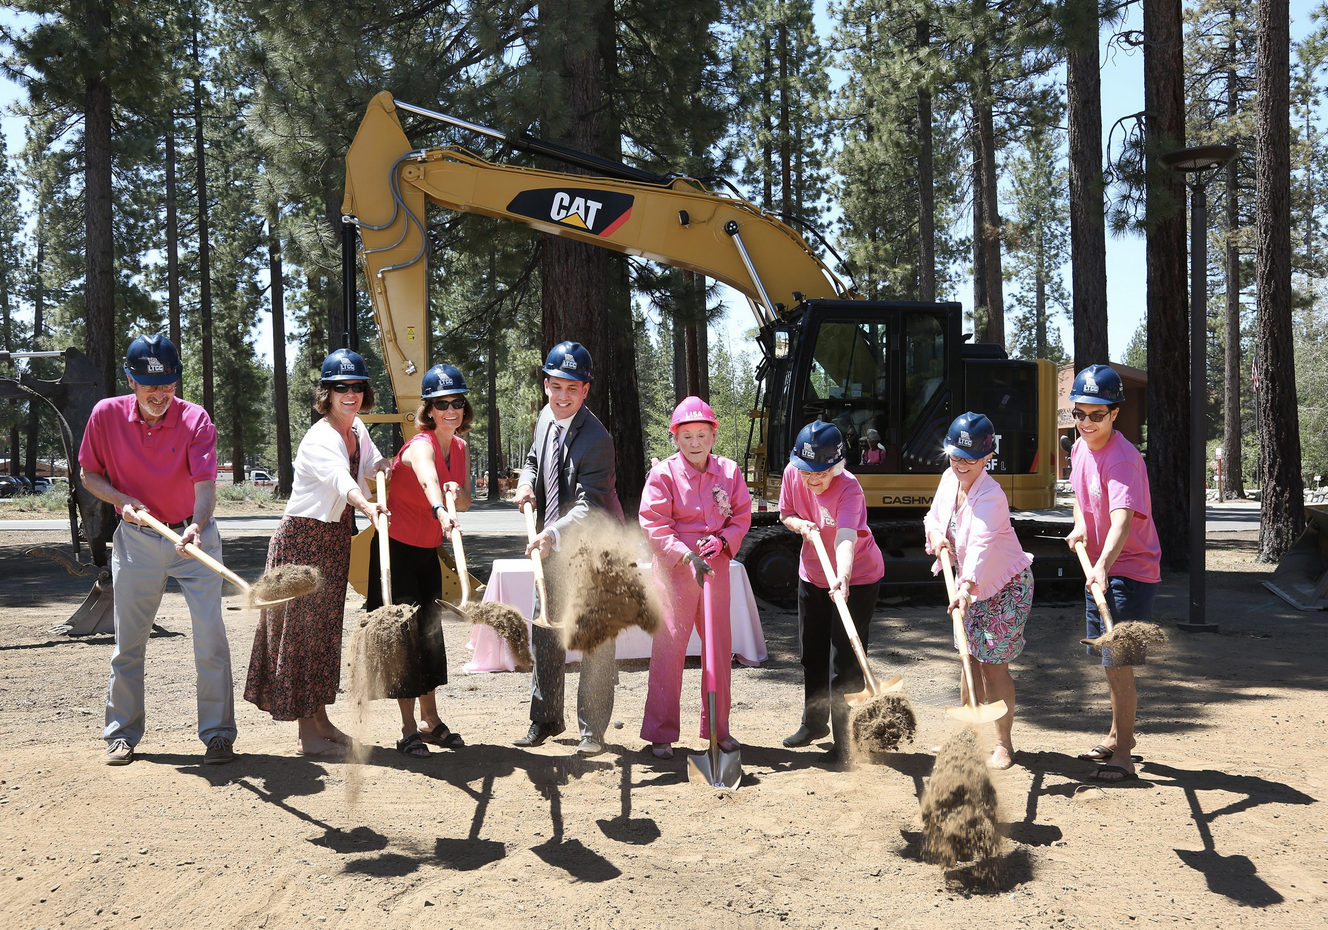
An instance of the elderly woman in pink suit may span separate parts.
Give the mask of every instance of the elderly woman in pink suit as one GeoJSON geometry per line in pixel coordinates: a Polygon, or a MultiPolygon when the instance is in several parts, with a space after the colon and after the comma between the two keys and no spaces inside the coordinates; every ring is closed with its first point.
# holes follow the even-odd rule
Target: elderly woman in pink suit
{"type": "MultiPolygon", "coordinates": [[[[944,473],[924,523],[929,554],[949,549],[955,568],[957,593],[949,608],[963,610],[968,651],[976,662],[974,678],[975,702],[1006,701],[1007,714],[995,722],[996,744],[988,765],[1003,770],[1013,765],[1012,730],[1016,694],[1007,664],[1022,652],[1025,642],[1023,634],[1033,597],[1032,557],[1023,551],[1011,524],[1005,492],[985,470],[995,446],[995,428],[986,416],[969,412],[954,419],[944,443],[951,467],[944,473]]],[[[966,698],[966,683],[961,673],[961,690],[966,698]]],[[[942,570],[938,559],[932,573],[942,570]]]]}
{"type": "Polygon", "coordinates": [[[722,749],[732,751],[740,745],[729,733],[731,648],[729,564],[751,525],[751,497],[739,467],[735,461],[710,454],[716,439],[717,418],[710,406],[698,397],[687,397],[674,409],[670,429],[679,452],[653,466],[642,493],[639,518],[653,554],[653,578],[663,606],[663,620],[653,639],[648,690],[641,736],[651,743],[650,752],[656,759],[672,759],[674,742],[679,739],[682,678],[687,644],[694,628],[706,644],[703,585],[711,585],[711,649],[703,644],[700,737],[708,739],[712,724],[722,749]],[[716,691],[716,721],[709,721],[704,695],[716,691]]]}

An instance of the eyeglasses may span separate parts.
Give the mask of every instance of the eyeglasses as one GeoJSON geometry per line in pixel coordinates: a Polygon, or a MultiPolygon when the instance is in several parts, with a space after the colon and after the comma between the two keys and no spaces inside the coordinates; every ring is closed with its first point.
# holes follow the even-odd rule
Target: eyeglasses
{"type": "Polygon", "coordinates": [[[466,406],[466,400],[463,398],[457,398],[450,401],[444,399],[440,400],[432,400],[431,405],[434,409],[440,411],[450,409],[464,410],[466,406]]]}
{"type": "Polygon", "coordinates": [[[1074,409],[1071,414],[1074,420],[1078,421],[1089,420],[1094,423],[1099,423],[1109,416],[1110,411],[1104,412],[1086,413],[1088,412],[1078,409],[1074,409]]]}
{"type": "Polygon", "coordinates": [[[330,385],[331,392],[342,394],[352,391],[357,394],[364,394],[367,385],[366,382],[335,382],[330,385]]]}

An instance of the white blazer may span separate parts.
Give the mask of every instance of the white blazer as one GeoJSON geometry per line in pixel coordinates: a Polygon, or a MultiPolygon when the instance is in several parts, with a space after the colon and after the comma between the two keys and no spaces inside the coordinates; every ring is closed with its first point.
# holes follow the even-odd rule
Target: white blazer
{"type": "Polygon", "coordinates": [[[308,430],[300,444],[295,461],[292,493],[284,512],[286,516],[308,517],[327,522],[338,522],[343,515],[349,492],[357,485],[366,498],[372,497],[367,480],[383,457],[373,442],[364,423],[357,417],[354,424],[359,436],[360,472],[356,477],[350,474],[350,457],[342,437],[325,418],[318,421],[308,430]]]}

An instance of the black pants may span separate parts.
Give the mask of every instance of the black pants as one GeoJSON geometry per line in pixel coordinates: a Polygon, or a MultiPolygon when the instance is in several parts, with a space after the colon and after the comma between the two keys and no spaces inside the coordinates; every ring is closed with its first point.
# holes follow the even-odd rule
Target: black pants
{"type": "MultiPolygon", "coordinates": [[[[845,628],[828,590],[800,579],[798,595],[800,640],[805,692],[802,722],[812,731],[825,731],[832,708],[848,710],[842,695],[861,691],[865,686],[864,679],[845,628]],[[831,693],[838,699],[832,705],[831,693]]],[[[868,584],[850,585],[847,601],[851,617],[865,653],[869,640],[869,624],[877,601],[880,585],[880,580],[868,584]]]]}

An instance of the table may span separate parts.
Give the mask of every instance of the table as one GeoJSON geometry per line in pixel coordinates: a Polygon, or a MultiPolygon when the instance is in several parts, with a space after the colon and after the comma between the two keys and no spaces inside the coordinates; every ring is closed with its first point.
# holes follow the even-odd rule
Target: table
{"type": "MultiPolygon", "coordinates": [[[[744,665],[757,666],[768,657],[759,615],[748,577],[741,563],[730,561],[730,616],[733,652],[744,665]]],[[[528,559],[499,559],[494,562],[483,600],[503,602],[517,610],[528,619],[534,610],[535,590],[532,562],[528,559]]],[[[462,669],[468,673],[515,671],[515,658],[509,646],[487,625],[474,624],[468,646],[474,654],[462,669]]],[[[638,627],[631,627],[618,634],[616,645],[616,659],[649,659],[653,637],[638,627]]],[[[700,656],[701,649],[700,636],[694,629],[687,648],[687,656],[700,656]]],[[[568,663],[580,661],[580,653],[569,649],[567,656],[568,663]]],[[[647,584],[651,584],[649,564],[639,567],[647,584]]]]}

